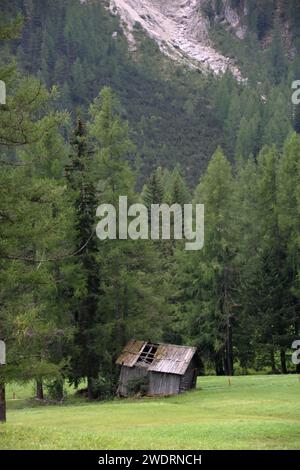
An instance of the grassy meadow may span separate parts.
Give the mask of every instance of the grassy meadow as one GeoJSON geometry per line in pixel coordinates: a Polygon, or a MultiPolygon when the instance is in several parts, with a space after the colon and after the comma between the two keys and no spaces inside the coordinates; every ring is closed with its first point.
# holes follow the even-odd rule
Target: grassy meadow
{"type": "Polygon", "coordinates": [[[300,382],[297,376],[289,376],[253,376],[233,378],[231,387],[225,377],[199,377],[197,390],[182,395],[165,398],[150,398],[122,400],[117,399],[109,402],[89,403],[82,398],[75,398],[70,392],[64,405],[40,405],[31,400],[32,386],[7,386],[8,410],[8,423],[0,426],[0,449],[95,449],[99,450],[122,449],[300,449],[300,382]]]}

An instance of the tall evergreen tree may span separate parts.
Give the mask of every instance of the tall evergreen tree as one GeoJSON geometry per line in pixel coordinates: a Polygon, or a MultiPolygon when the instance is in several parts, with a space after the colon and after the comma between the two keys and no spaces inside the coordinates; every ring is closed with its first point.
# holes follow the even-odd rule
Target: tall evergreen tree
{"type": "Polygon", "coordinates": [[[281,31],[279,25],[276,25],[275,29],[272,43],[270,51],[270,56],[272,68],[272,74],[275,85],[279,85],[284,79],[287,71],[287,63],[285,53],[283,47],[281,31]]]}
{"type": "Polygon", "coordinates": [[[259,147],[259,115],[257,114],[248,120],[244,117],[242,118],[239,130],[237,136],[236,150],[235,153],[237,157],[242,156],[246,158],[251,154],[256,155],[258,151],[259,147]]]}
{"type": "MultiPolygon", "coordinates": [[[[100,271],[101,293],[101,322],[97,331],[99,344],[102,348],[99,362],[99,375],[105,378],[110,388],[111,394],[115,391],[117,376],[115,360],[127,340],[133,336],[147,335],[153,338],[161,338],[164,321],[155,321],[162,314],[166,284],[160,264],[160,260],[152,242],[143,239],[143,234],[147,227],[139,225],[140,234],[137,240],[126,239],[117,224],[116,230],[117,240],[104,239],[100,243],[97,258],[100,271]]],[[[130,163],[134,160],[135,150],[130,138],[130,130],[127,122],[121,119],[117,100],[110,88],[105,87],[92,104],[90,110],[89,134],[91,138],[94,155],[93,171],[97,178],[97,199],[99,203],[112,204],[116,209],[118,220],[128,214],[119,211],[119,196],[127,196],[128,207],[140,200],[135,192],[135,176],[130,163]]],[[[163,314],[167,316],[168,306],[163,314]]]]}
{"type": "MultiPolygon", "coordinates": [[[[298,339],[300,331],[300,311],[299,266],[300,261],[299,256],[299,215],[300,211],[299,196],[300,174],[299,160],[300,156],[300,139],[297,134],[293,134],[286,142],[282,159],[280,163],[278,181],[278,187],[279,225],[280,233],[284,243],[286,251],[286,268],[289,284],[286,294],[286,316],[289,315],[290,324],[290,328],[287,328],[288,334],[286,340],[286,346],[288,349],[294,339],[298,339]]],[[[300,370],[298,365],[297,371],[300,370]]]]}
{"type": "Polygon", "coordinates": [[[176,166],[176,167],[170,175],[169,182],[167,186],[167,191],[166,198],[170,204],[179,204],[183,207],[184,204],[188,204],[191,200],[191,196],[187,185],[184,179],[181,174],[180,167],[176,166]]]}
{"type": "Polygon", "coordinates": [[[281,369],[284,374],[287,370],[286,361],[286,350],[289,346],[287,342],[288,332],[291,322],[291,311],[289,307],[289,286],[290,280],[285,243],[280,232],[279,222],[278,189],[278,175],[279,155],[275,148],[266,148],[261,151],[258,159],[257,180],[252,190],[256,192],[257,199],[255,213],[255,223],[258,228],[258,239],[259,247],[252,259],[253,269],[248,273],[246,285],[249,298],[243,302],[251,307],[254,297],[256,306],[255,320],[258,326],[256,340],[257,347],[265,357],[269,357],[269,363],[274,373],[276,369],[276,353],[280,352],[281,369]]]}
{"type": "Polygon", "coordinates": [[[292,129],[291,120],[289,116],[289,102],[286,96],[275,88],[271,94],[265,110],[265,116],[262,125],[263,127],[262,144],[272,146],[274,143],[278,149],[282,150],[284,143],[292,129]]]}
{"type": "Polygon", "coordinates": [[[224,128],[226,137],[227,146],[231,154],[234,155],[235,148],[237,135],[240,126],[242,115],[240,98],[238,93],[235,89],[232,95],[227,117],[226,119],[224,128]]]}
{"type": "Polygon", "coordinates": [[[233,226],[234,222],[232,207],[233,202],[232,195],[233,180],[232,169],[230,164],[219,148],[214,155],[208,167],[207,171],[196,190],[195,203],[205,203],[205,248],[191,258],[190,254],[186,254],[186,261],[190,278],[186,288],[187,301],[193,313],[191,318],[192,336],[202,352],[203,357],[207,357],[214,363],[217,375],[224,374],[224,370],[229,375],[233,375],[233,338],[234,316],[233,306],[235,302],[234,297],[235,275],[234,264],[235,250],[233,226]]]}
{"type": "Polygon", "coordinates": [[[148,182],[145,186],[143,192],[143,199],[145,204],[148,209],[150,208],[151,204],[161,204],[165,201],[165,196],[164,181],[162,169],[159,167],[154,171],[150,177],[148,182]]]}
{"type": "MultiPolygon", "coordinates": [[[[52,111],[51,106],[56,90],[50,93],[37,80],[30,78],[21,80],[13,65],[9,64],[1,68],[9,91],[6,105],[0,107],[1,134],[0,139],[1,189],[1,205],[0,209],[1,225],[0,267],[1,287],[0,295],[1,299],[1,336],[7,341],[8,365],[0,370],[1,420],[5,420],[4,398],[5,390],[3,384],[9,381],[34,379],[60,375],[59,365],[52,363],[49,352],[49,348],[57,332],[57,326],[52,312],[47,316],[46,311],[50,303],[53,277],[46,258],[56,258],[63,255],[61,251],[61,241],[64,224],[63,212],[66,207],[63,202],[65,195],[61,181],[51,181],[49,173],[45,170],[49,147],[41,144],[45,136],[58,131],[58,127],[65,119],[64,115],[52,111]],[[43,155],[36,151],[39,145],[46,151],[43,155]]],[[[13,37],[18,20],[0,32],[4,38],[13,37]]]]}
{"type": "Polygon", "coordinates": [[[74,352],[72,356],[72,377],[76,385],[83,378],[87,378],[89,399],[93,399],[93,380],[97,379],[99,368],[98,341],[96,328],[99,322],[99,306],[100,284],[98,263],[96,257],[98,249],[95,228],[95,217],[97,204],[96,197],[96,191],[91,169],[91,157],[87,141],[87,135],[83,121],[79,118],[72,143],[73,153],[71,159],[71,164],[67,169],[69,188],[75,192],[76,242],[76,251],[81,254],[77,262],[80,275],[80,283],[75,294],[76,302],[76,308],[74,305],[74,323],[76,330],[74,352]]]}

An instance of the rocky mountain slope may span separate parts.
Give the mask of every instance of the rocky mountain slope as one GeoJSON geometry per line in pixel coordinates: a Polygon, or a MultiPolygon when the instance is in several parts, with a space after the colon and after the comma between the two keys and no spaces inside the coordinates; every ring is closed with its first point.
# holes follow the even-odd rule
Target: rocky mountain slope
{"type": "MultiPolygon", "coordinates": [[[[134,27],[142,27],[146,33],[157,42],[161,51],[173,59],[186,64],[194,68],[199,68],[203,70],[209,70],[216,74],[224,73],[229,68],[237,78],[241,80],[241,75],[239,70],[232,61],[215,50],[208,37],[209,21],[203,11],[207,0],[110,0],[109,7],[112,14],[119,15],[131,48],[135,48],[134,27]]],[[[241,38],[244,34],[244,29],[240,22],[240,18],[236,11],[230,7],[230,2],[225,0],[223,4],[223,19],[234,32],[241,38]]]]}

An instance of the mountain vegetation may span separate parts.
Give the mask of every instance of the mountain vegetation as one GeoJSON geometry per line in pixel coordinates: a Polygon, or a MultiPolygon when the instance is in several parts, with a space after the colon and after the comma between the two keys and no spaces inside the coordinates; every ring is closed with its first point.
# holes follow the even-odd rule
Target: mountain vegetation
{"type": "MultiPolygon", "coordinates": [[[[5,400],[5,384],[14,381],[36,380],[38,398],[42,399],[45,385],[55,399],[61,400],[65,381],[77,386],[86,382],[89,399],[108,397],[115,392],[117,380],[115,358],[130,337],[196,345],[201,359],[200,371],[231,375],[255,370],[276,373],[296,372],[290,359],[292,342],[299,338],[300,322],[299,196],[300,164],[299,106],[293,106],[291,99],[291,82],[300,78],[298,2],[290,2],[280,23],[274,16],[273,2],[257,2],[255,21],[244,40],[240,40],[220,25],[215,25],[211,32],[217,42],[223,36],[223,52],[232,51],[248,79],[238,83],[230,73],[215,77],[181,67],[162,57],[153,42],[138,28],[139,49],[131,55],[117,18],[111,16],[99,1],[82,5],[76,0],[1,1],[0,46],[0,77],[7,84],[7,103],[0,106],[0,212],[1,226],[0,249],[0,337],[7,343],[8,365],[0,368],[0,406],[5,400]],[[190,202],[205,204],[205,248],[198,252],[185,252],[182,241],[114,240],[100,241],[96,236],[96,209],[102,202],[117,205],[119,196],[127,194],[129,204],[142,201],[148,208],[152,203],[184,204],[190,202]],[[291,52],[287,49],[287,37],[281,33],[283,21],[288,23],[291,52]]],[[[0,421],[5,419],[5,408],[1,407],[0,421]]],[[[236,9],[243,2],[234,2],[236,9]]]]}

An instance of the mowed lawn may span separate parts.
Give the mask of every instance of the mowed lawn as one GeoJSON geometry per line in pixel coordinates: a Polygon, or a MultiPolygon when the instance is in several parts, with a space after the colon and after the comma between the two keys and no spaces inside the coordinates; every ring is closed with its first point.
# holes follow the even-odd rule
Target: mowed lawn
{"type": "Polygon", "coordinates": [[[120,449],[268,449],[300,449],[300,383],[297,376],[251,376],[233,378],[231,387],[225,377],[209,377],[199,378],[197,390],[178,396],[157,399],[123,400],[92,404],[73,400],[65,405],[49,406],[37,406],[31,405],[23,400],[26,396],[30,396],[31,388],[21,389],[17,387],[8,387],[8,423],[0,426],[0,449],[95,449],[99,450],[120,449]],[[20,400],[10,400],[13,391],[20,400]]]}

